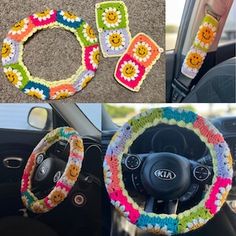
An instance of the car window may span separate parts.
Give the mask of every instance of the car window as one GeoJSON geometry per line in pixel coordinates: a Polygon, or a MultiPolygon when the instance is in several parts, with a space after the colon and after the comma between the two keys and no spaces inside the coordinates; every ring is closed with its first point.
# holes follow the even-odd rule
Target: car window
{"type": "Polygon", "coordinates": [[[178,4],[176,0],[166,0],[166,50],[171,50],[175,48],[178,32],[181,21],[182,16],[186,0],[178,0],[178,4]]]}
{"type": "Polygon", "coordinates": [[[223,32],[221,36],[220,43],[226,43],[236,39],[236,20],[235,22],[236,16],[236,1],[234,1],[230,12],[226,21],[226,23],[224,27],[223,32]]]}
{"type": "MultiPolygon", "coordinates": [[[[157,107],[165,107],[168,105],[164,104],[105,104],[105,108],[108,113],[112,119],[114,123],[118,125],[122,125],[134,116],[145,110],[157,107]]],[[[173,107],[185,108],[193,111],[205,117],[212,118],[218,116],[227,116],[236,115],[236,104],[173,104],[173,107]]]]}
{"type": "MultiPolygon", "coordinates": [[[[10,129],[25,130],[38,130],[38,129],[31,127],[28,123],[28,114],[31,109],[32,108],[36,106],[35,104],[1,104],[0,107],[0,128],[10,129]]],[[[44,107],[50,109],[52,107],[48,104],[37,104],[37,106],[44,107]]]]}

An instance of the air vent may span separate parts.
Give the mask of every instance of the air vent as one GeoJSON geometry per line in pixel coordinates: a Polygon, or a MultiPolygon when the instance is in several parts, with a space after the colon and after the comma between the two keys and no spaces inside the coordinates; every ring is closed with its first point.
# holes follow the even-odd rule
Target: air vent
{"type": "Polygon", "coordinates": [[[236,132],[236,120],[235,118],[233,119],[228,119],[223,121],[223,126],[225,131],[230,132],[236,132]]]}

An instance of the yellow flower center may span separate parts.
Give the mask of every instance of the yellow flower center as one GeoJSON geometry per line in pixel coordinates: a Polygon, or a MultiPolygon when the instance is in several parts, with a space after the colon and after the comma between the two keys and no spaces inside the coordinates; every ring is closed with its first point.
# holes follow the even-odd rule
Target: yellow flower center
{"type": "Polygon", "coordinates": [[[120,47],[122,44],[122,36],[120,34],[116,33],[115,33],[111,35],[110,34],[109,40],[110,44],[114,47],[120,47]]]}
{"type": "Polygon", "coordinates": [[[93,54],[93,61],[97,66],[99,64],[100,60],[100,53],[97,49],[93,54]]]}
{"type": "Polygon", "coordinates": [[[13,71],[7,71],[6,74],[7,79],[13,84],[16,85],[17,84],[19,80],[18,79],[18,75],[13,71]]]}
{"type": "Polygon", "coordinates": [[[138,57],[143,58],[144,58],[148,55],[148,51],[147,47],[143,46],[144,45],[139,45],[137,49],[136,48],[136,53],[138,57]]]}
{"type": "Polygon", "coordinates": [[[43,11],[39,13],[36,13],[36,16],[40,18],[45,17],[49,15],[50,15],[50,10],[49,9],[44,11],[43,11]]]}
{"type": "Polygon", "coordinates": [[[69,12],[64,12],[64,16],[68,19],[75,20],[77,19],[77,16],[69,12]]]}
{"type": "Polygon", "coordinates": [[[200,223],[196,223],[198,224],[194,224],[190,229],[191,231],[194,230],[198,229],[199,228],[204,224],[200,223]]]}
{"type": "Polygon", "coordinates": [[[92,77],[87,77],[83,82],[81,86],[82,88],[86,87],[86,86],[92,79],[92,77]]]}
{"type": "Polygon", "coordinates": [[[93,39],[97,38],[96,37],[94,31],[91,27],[92,26],[87,26],[86,28],[86,32],[89,37],[93,39]]]}
{"type": "Polygon", "coordinates": [[[130,78],[134,77],[134,76],[136,72],[136,70],[134,66],[130,64],[126,64],[128,65],[125,65],[122,71],[124,76],[130,78]]]}
{"type": "Polygon", "coordinates": [[[198,35],[199,40],[205,43],[211,43],[211,41],[212,41],[214,37],[214,33],[210,27],[204,26],[203,26],[199,32],[198,35]]]}
{"type": "Polygon", "coordinates": [[[197,53],[193,52],[191,53],[190,54],[187,59],[187,65],[191,68],[198,69],[200,68],[203,61],[203,59],[201,55],[197,53]]]}
{"type": "Polygon", "coordinates": [[[43,98],[42,97],[42,94],[39,92],[30,90],[27,94],[30,96],[35,97],[39,99],[43,98]]]}
{"type": "Polygon", "coordinates": [[[114,11],[108,11],[106,14],[106,21],[110,24],[115,24],[118,20],[118,13],[114,11]]]}
{"type": "Polygon", "coordinates": [[[10,55],[11,51],[11,46],[7,43],[3,43],[2,50],[2,57],[5,58],[6,58],[10,55]]]}
{"type": "Polygon", "coordinates": [[[25,21],[23,20],[20,21],[13,26],[12,29],[14,31],[19,31],[23,29],[25,25],[25,21]]]}

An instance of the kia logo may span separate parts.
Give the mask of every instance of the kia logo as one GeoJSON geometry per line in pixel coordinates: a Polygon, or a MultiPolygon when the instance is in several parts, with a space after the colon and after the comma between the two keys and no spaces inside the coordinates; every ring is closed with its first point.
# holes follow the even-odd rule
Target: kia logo
{"type": "Polygon", "coordinates": [[[162,180],[172,180],[176,178],[176,175],[173,171],[165,169],[158,169],[160,170],[156,170],[154,173],[155,176],[162,180]]]}

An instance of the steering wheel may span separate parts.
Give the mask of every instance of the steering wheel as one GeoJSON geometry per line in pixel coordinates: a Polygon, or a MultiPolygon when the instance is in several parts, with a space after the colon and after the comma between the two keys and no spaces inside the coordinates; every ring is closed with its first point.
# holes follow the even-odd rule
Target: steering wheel
{"type": "Polygon", "coordinates": [[[120,213],[132,223],[143,230],[161,235],[171,235],[183,233],[195,230],[207,223],[221,208],[226,200],[232,184],[233,170],[232,158],[228,146],[220,133],[212,124],[202,117],[190,111],[180,109],[168,108],[164,108],[152,109],[140,114],[124,124],[114,136],[109,144],[104,161],[104,176],[106,186],[111,202],[120,213]],[[131,155],[128,154],[129,148],[136,139],[148,129],[160,124],[163,124],[171,126],[176,125],[193,131],[205,144],[209,150],[212,161],[213,168],[179,155],[172,153],[154,153],[131,155]],[[178,200],[185,195],[194,183],[208,188],[200,203],[190,209],[177,214],[178,200]],[[147,197],[146,206],[143,208],[131,197],[126,188],[123,173],[125,166],[132,173],[131,177],[128,181],[133,184],[137,192],[141,193],[147,197]],[[163,210],[165,214],[158,214],[154,212],[154,206],[157,201],[164,202],[163,210]]]}
{"type": "Polygon", "coordinates": [[[51,210],[62,202],[68,195],[78,178],[83,160],[84,152],[83,142],[77,131],[72,128],[66,127],[58,128],[47,134],[39,143],[33,151],[29,158],[23,173],[21,187],[22,201],[26,208],[35,213],[45,213],[51,210]],[[67,141],[71,147],[67,164],[63,161],[54,157],[46,157],[46,151],[54,144],[60,141],[67,141]],[[51,189],[50,190],[49,194],[45,197],[39,200],[35,193],[36,189],[40,189],[40,191],[51,189]]]}

